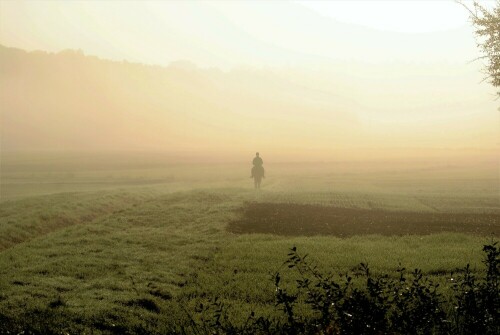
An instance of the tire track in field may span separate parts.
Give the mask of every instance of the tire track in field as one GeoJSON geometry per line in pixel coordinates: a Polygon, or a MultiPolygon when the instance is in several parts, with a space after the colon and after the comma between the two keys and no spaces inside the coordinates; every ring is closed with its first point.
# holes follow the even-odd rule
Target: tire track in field
{"type": "Polygon", "coordinates": [[[66,193],[13,201],[0,202],[0,252],[14,246],[71,226],[91,223],[106,216],[111,215],[131,206],[137,206],[148,198],[141,194],[119,193],[100,193],[91,194],[79,193],[66,193]]]}
{"type": "Polygon", "coordinates": [[[415,198],[418,202],[431,209],[435,212],[441,212],[441,210],[435,206],[430,204],[427,202],[421,199],[422,198],[415,197],[415,198]]]}

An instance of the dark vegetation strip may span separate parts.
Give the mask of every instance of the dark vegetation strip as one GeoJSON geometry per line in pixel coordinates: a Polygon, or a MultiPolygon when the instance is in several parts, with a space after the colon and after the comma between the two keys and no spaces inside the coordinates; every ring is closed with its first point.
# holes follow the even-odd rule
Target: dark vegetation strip
{"type": "MultiPolygon", "coordinates": [[[[110,181],[108,180],[82,181],[47,181],[41,182],[37,181],[29,182],[23,181],[22,184],[23,186],[30,185],[30,186],[37,185],[84,185],[86,186],[95,185],[142,185],[157,184],[168,183],[176,180],[173,178],[164,178],[162,179],[115,179],[110,181]]],[[[3,186],[18,186],[20,183],[11,182],[9,183],[2,183],[3,186]]]]}
{"type": "Polygon", "coordinates": [[[376,234],[388,236],[395,235],[424,235],[443,232],[470,233],[496,237],[500,236],[500,214],[444,213],[434,213],[394,211],[331,207],[318,205],[287,203],[248,203],[242,210],[242,214],[239,220],[231,222],[227,227],[230,232],[241,234],[250,233],[261,233],[292,236],[331,235],[342,237],[347,237],[357,235],[376,234]]]}

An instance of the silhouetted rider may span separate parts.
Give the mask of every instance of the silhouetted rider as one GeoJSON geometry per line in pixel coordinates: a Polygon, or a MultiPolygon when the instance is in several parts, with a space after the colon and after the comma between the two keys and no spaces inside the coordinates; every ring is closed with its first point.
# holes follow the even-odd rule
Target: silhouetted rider
{"type": "Polygon", "coordinates": [[[251,172],[251,178],[257,177],[260,181],[260,177],[265,178],[265,175],[263,165],[263,161],[258,152],[257,152],[252,162],[253,166],[251,172]]]}
{"type": "Polygon", "coordinates": [[[261,166],[263,165],[263,161],[261,157],[259,156],[259,152],[256,153],[256,157],[254,157],[253,161],[253,165],[256,166],[261,166]]]}

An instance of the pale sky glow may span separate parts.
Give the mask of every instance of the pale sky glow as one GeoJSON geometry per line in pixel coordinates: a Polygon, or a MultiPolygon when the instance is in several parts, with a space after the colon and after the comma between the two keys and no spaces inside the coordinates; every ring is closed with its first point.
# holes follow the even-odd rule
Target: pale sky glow
{"type": "MultiPolygon", "coordinates": [[[[463,27],[467,25],[468,15],[461,6],[457,6],[456,2],[452,0],[427,0],[413,1],[409,0],[401,1],[378,1],[357,0],[353,1],[296,1],[304,6],[312,9],[323,15],[336,19],[343,22],[357,24],[376,29],[399,32],[414,33],[422,33],[448,30],[463,27]]],[[[495,1],[489,1],[491,4],[495,1]]]]}
{"type": "Polygon", "coordinates": [[[273,66],[315,64],[320,60],[344,60],[379,61],[383,59],[418,62],[441,61],[467,62],[476,56],[475,45],[465,9],[452,0],[437,1],[264,1],[260,2],[226,1],[172,1],[158,2],[134,1],[130,2],[110,1],[0,1],[0,44],[32,50],[59,51],[63,49],[82,49],[87,53],[107,58],[163,65],[181,59],[192,61],[201,66],[215,66],[223,68],[240,65],[273,66]],[[453,30],[450,38],[440,40],[424,35],[390,35],[397,32],[440,32],[453,30]],[[397,46],[402,42],[419,49],[415,52],[406,45],[397,46]],[[346,28],[351,32],[348,36],[342,33],[346,28]],[[388,49],[386,53],[380,53],[380,48],[388,49]],[[376,29],[371,33],[362,29],[376,29]]]}
{"type": "MultiPolygon", "coordinates": [[[[10,82],[14,77],[6,77],[0,103],[10,107],[8,137],[13,148],[63,146],[68,142],[83,147],[90,143],[93,147],[120,148],[177,148],[236,151],[267,145],[278,153],[287,152],[291,155],[298,147],[302,153],[343,151],[362,157],[374,147],[380,152],[390,148],[475,148],[493,151],[498,149],[500,117],[493,89],[483,78],[481,62],[472,62],[479,54],[467,11],[454,1],[437,1],[59,1],[0,1],[0,44],[9,48],[56,53],[69,49],[80,49],[86,55],[120,62],[113,65],[83,57],[77,63],[86,69],[82,74],[92,86],[84,100],[78,93],[78,82],[56,87],[65,92],[54,109],[51,103],[60,99],[55,92],[39,89],[36,79],[31,83],[34,91],[29,93],[41,106],[34,108],[25,97],[27,93],[10,82]],[[80,129],[80,121],[94,120],[102,128],[102,137],[90,137],[80,129]],[[45,125],[36,108],[57,120],[66,115],[66,127],[59,129],[59,123],[45,125]],[[159,65],[165,67],[155,75],[149,75],[138,64],[159,65]],[[100,100],[92,96],[94,86],[101,87],[100,100]],[[52,142],[46,141],[42,134],[52,134],[52,142]],[[119,128],[107,129],[119,119],[119,128]],[[94,102],[101,101],[105,108],[94,102]]],[[[26,65],[41,73],[51,72],[37,58],[55,59],[67,65],[64,54],[56,57],[40,53],[27,55],[26,65]]],[[[63,76],[53,82],[59,85],[67,79],[63,76]]],[[[493,5],[493,1],[483,1],[485,6],[493,5]]],[[[7,49],[7,56],[16,53],[7,49]]],[[[30,75],[22,80],[32,81],[30,75]]]]}

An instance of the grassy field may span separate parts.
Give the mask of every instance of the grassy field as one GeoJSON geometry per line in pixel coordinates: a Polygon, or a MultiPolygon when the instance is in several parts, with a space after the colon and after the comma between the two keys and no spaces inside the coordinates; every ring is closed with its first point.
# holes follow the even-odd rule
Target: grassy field
{"type": "Polygon", "coordinates": [[[55,163],[41,158],[36,165],[21,159],[4,161],[2,165],[0,215],[0,314],[36,323],[50,315],[60,327],[79,332],[93,328],[96,333],[141,327],[155,331],[169,331],[201,316],[194,312],[198,304],[219,297],[229,308],[231,319],[241,323],[253,309],[258,315],[275,314],[272,275],[277,271],[282,272],[285,282],[292,286],[294,277],[283,264],[289,249],[294,246],[306,254],[325,272],[344,273],[362,262],[368,263],[373,271],[393,273],[400,263],[409,269],[418,268],[439,283],[449,280],[451,271],[458,271],[469,262],[475,271],[481,271],[482,245],[500,239],[500,209],[496,166],[483,165],[472,174],[468,168],[443,166],[431,167],[368,168],[354,164],[268,164],[262,191],[253,191],[247,164],[162,164],[147,166],[92,165],[60,160],[55,163]]]}

